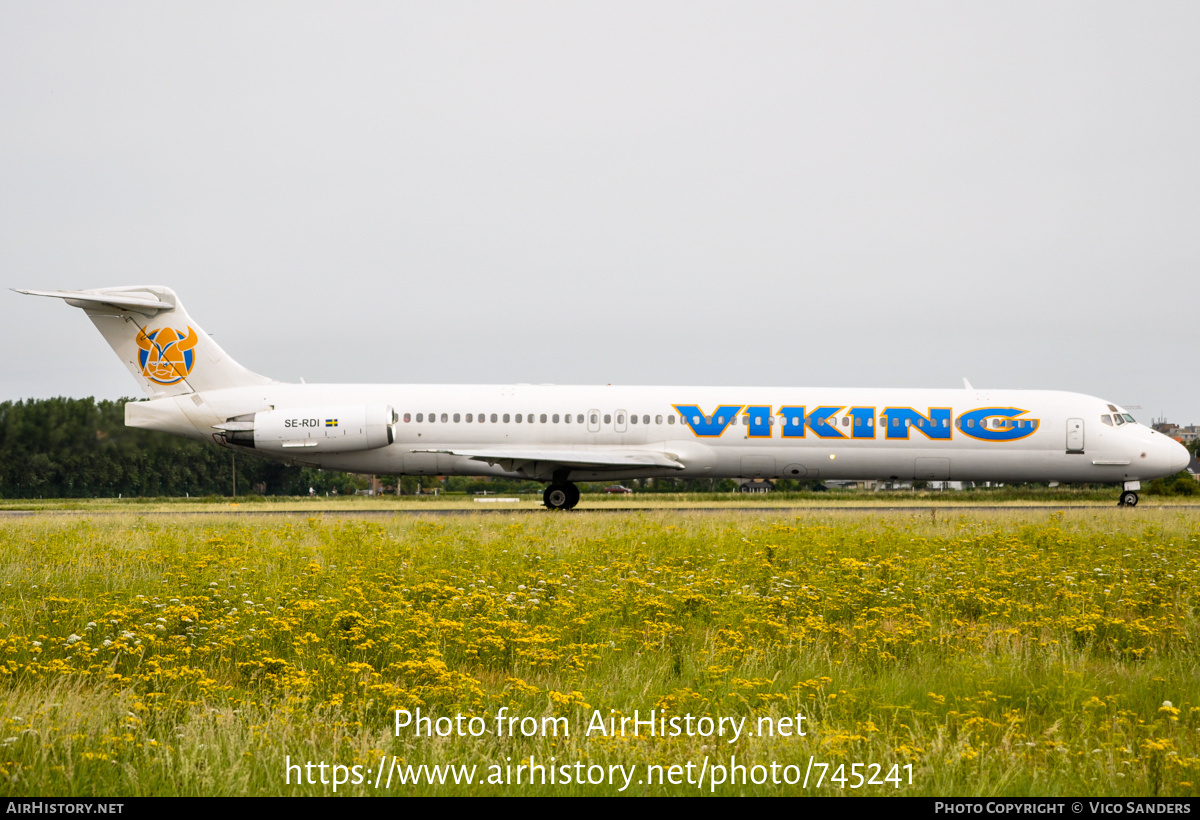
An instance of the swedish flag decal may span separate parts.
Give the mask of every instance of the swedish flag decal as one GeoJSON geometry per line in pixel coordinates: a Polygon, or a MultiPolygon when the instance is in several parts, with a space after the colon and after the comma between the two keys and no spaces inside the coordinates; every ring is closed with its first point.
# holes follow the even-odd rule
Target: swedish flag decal
{"type": "Polygon", "coordinates": [[[325,427],[338,427],[338,419],[325,419],[325,427]]]}

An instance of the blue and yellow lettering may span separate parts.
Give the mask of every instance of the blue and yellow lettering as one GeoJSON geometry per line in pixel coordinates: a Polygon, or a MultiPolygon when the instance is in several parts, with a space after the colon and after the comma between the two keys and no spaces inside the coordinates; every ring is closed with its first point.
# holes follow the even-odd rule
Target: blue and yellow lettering
{"type": "Polygon", "coordinates": [[[931,408],[928,417],[911,408],[888,407],[884,411],[884,415],[891,420],[887,430],[887,439],[908,439],[911,431],[915,430],[924,434],[927,438],[935,440],[950,440],[952,436],[951,417],[953,411],[949,408],[931,408]]]}
{"type": "Polygon", "coordinates": [[[833,425],[826,420],[840,411],[843,407],[818,407],[807,416],[807,425],[819,438],[847,438],[833,425]]]}
{"type": "Polygon", "coordinates": [[[960,414],[956,425],[962,433],[979,440],[988,441],[1012,441],[1021,439],[1033,434],[1038,429],[1039,419],[1022,419],[1026,424],[1020,427],[1014,422],[1015,417],[1022,415],[1028,411],[1016,408],[982,408],[960,414]]]}
{"type": "Polygon", "coordinates": [[[710,416],[706,416],[696,405],[673,405],[683,418],[684,423],[690,427],[695,435],[702,437],[719,437],[735,419],[738,413],[742,409],[743,405],[722,405],[710,416]]]}
{"type": "Polygon", "coordinates": [[[783,418],[782,438],[805,438],[805,426],[806,408],[802,406],[781,407],[778,413],[783,418]]]}
{"type": "Polygon", "coordinates": [[[847,412],[852,421],[852,439],[875,439],[875,428],[874,424],[875,408],[871,407],[854,407],[847,412]]]}
{"type": "Polygon", "coordinates": [[[772,436],[771,419],[771,406],[747,406],[744,413],[748,420],[748,438],[768,438],[772,436]]]}

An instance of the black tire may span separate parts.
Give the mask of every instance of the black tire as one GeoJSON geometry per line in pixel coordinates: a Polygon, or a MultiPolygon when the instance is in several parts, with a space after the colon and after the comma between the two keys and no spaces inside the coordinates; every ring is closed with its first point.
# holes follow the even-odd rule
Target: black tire
{"type": "Polygon", "coordinates": [[[570,509],[570,485],[566,484],[555,483],[548,486],[543,495],[543,501],[545,506],[549,509],[553,510],[570,509]]]}
{"type": "Polygon", "coordinates": [[[1119,502],[1119,506],[1127,506],[1132,507],[1137,505],[1138,501],[1138,494],[1133,491],[1126,491],[1121,494],[1119,502]]]}
{"type": "Polygon", "coordinates": [[[578,503],[580,499],[580,492],[577,486],[572,483],[566,483],[566,487],[568,491],[568,501],[565,509],[569,510],[574,508],[578,503]]]}

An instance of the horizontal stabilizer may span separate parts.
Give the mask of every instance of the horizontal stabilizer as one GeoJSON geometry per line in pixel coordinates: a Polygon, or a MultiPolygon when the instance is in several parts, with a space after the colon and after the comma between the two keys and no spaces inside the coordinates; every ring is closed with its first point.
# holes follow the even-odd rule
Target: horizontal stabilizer
{"type": "Polygon", "coordinates": [[[160,311],[175,309],[175,303],[164,301],[155,294],[148,291],[67,291],[63,290],[51,291],[12,289],[18,293],[64,299],[74,307],[93,308],[106,306],[152,315],[160,311]]]}

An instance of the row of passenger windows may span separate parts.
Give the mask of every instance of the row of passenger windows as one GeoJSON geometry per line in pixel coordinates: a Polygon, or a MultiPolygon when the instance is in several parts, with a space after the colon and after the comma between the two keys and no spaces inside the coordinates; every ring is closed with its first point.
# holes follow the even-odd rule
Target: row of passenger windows
{"type": "MultiPolygon", "coordinates": [[[[488,423],[549,423],[584,424],[585,414],[484,414],[461,413],[418,413],[414,415],[406,412],[402,415],[404,423],[451,423],[488,423]]],[[[1034,427],[1033,420],[993,418],[991,428],[1001,429],[1011,425],[1021,429],[1034,427]]],[[[918,428],[950,427],[950,419],[930,420],[919,418],[915,421],[918,428]]],[[[628,419],[630,424],[651,424],[651,415],[629,414],[628,419]]],[[[854,427],[874,427],[874,418],[857,416],[852,419],[854,427]]],[[[697,415],[692,418],[692,424],[712,423],[713,417],[702,417],[697,415]]],[[[801,417],[793,416],[787,419],[791,427],[799,427],[802,423],[801,417]]],[[[592,427],[600,424],[600,414],[592,413],[589,420],[592,427]]],[[[851,416],[841,416],[841,426],[850,427],[852,421],[851,416]]],[[[612,424],[613,414],[606,412],[603,416],[603,424],[612,424]]],[[[665,417],[665,424],[676,424],[676,417],[671,413],[665,417]]],[[[619,412],[616,416],[616,424],[625,425],[625,415],[619,412]]],[[[890,426],[901,427],[901,419],[893,415],[890,426]]],[[[743,414],[742,420],[743,426],[749,426],[753,417],[743,414]]],[[[655,415],[653,424],[664,424],[664,415],[655,415]]],[[[754,416],[753,423],[757,426],[764,423],[763,416],[754,416]]],[[[766,416],[764,422],[772,427],[775,423],[774,416],[766,416]]],[[[975,419],[967,419],[966,428],[975,428],[975,419]]],[[[913,420],[905,418],[902,424],[906,427],[913,427],[913,420]]],[[[717,424],[725,424],[725,416],[716,416],[717,424]]],[[[881,425],[886,426],[888,417],[884,415],[880,417],[881,425]]],[[[963,430],[963,420],[959,419],[954,426],[963,430]]],[[[1112,424],[1108,416],[1101,416],[1103,423],[1112,424]]],[[[1119,415],[1114,417],[1119,425],[1125,423],[1119,415]]],[[[987,419],[979,423],[979,427],[987,427],[987,419]]],[[[836,426],[836,419],[830,426],[836,426]]]]}
{"type": "MultiPolygon", "coordinates": [[[[465,419],[466,423],[568,423],[583,424],[585,420],[584,414],[525,414],[467,413],[464,420],[463,414],[433,413],[426,414],[422,413],[404,413],[403,418],[404,423],[434,423],[439,421],[443,423],[462,423],[465,419]]],[[[642,423],[647,425],[651,423],[651,416],[647,414],[640,416],[630,414],[628,418],[629,423],[634,424],[642,423]]],[[[592,425],[599,425],[600,414],[592,413],[589,420],[592,425]]],[[[611,413],[603,414],[603,424],[612,424],[613,417],[611,413]]],[[[625,413],[616,415],[617,424],[625,424],[625,413]]],[[[668,415],[665,420],[667,424],[676,424],[675,415],[668,415]]],[[[653,422],[660,425],[664,423],[663,415],[656,415],[653,422]]]]}

